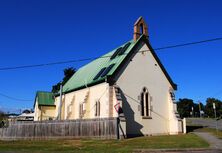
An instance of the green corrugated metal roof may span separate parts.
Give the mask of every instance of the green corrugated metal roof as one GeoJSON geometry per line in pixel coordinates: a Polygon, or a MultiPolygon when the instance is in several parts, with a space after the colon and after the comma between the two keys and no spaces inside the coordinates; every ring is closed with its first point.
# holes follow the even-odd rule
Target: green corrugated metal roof
{"type": "Polygon", "coordinates": [[[133,47],[138,41],[135,42],[132,40],[118,47],[112,51],[106,54],[84,66],[79,69],[68,81],[64,86],[62,91],[66,93],[69,92],[85,86],[99,82],[100,82],[106,78],[108,76],[112,75],[131,50],[133,47]],[[93,80],[94,78],[102,68],[107,67],[112,64],[115,64],[112,69],[108,72],[108,74],[103,77],[102,77],[97,78],[99,79],[93,80]],[[114,59],[110,59],[110,58],[113,54],[119,47],[123,47],[123,46],[128,43],[131,43],[123,55],[117,55],[114,59]]]}
{"type": "Polygon", "coordinates": [[[173,82],[169,75],[163,66],[158,57],[152,48],[148,41],[146,36],[145,35],[141,35],[141,37],[135,41],[132,40],[120,46],[108,53],[102,56],[82,67],[69,79],[63,87],[63,93],[67,93],[82,88],[99,83],[105,81],[105,78],[114,74],[119,66],[121,65],[126,58],[129,53],[133,51],[133,48],[140,44],[141,41],[145,42],[150,49],[151,52],[157,62],[165,75],[167,79],[168,79],[172,86],[175,90],[177,89],[177,85],[173,83],[173,82]],[[113,64],[115,64],[109,72],[103,77],[99,77],[98,79],[94,80],[93,81],[94,78],[99,72],[102,68],[108,67],[113,64]],[[115,58],[111,59],[110,58],[117,49],[126,45],[128,43],[130,43],[130,46],[125,50],[124,54],[120,55],[117,55],[115,58]]]}
{"type": "Polygon", "coordinates": [[[49,92],[42,91],[38,91],[36,94],[36,98],[38,98],[38,105],[47,105],[51,106],[54,105],[54,101],[55,102],[53,93],[49,92]]]}

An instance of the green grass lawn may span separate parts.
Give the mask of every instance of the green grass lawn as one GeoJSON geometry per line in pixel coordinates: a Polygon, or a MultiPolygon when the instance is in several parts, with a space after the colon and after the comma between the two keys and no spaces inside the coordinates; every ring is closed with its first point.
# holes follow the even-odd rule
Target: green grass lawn
{"type": "Polygon", "coordinates": [[[122,153],[131,152],[135,149],[158,149],[169,148],[167,149],[174,148],[205,148],[209,147],[208,143],[193,134],[188,134],[184,135],[164,136],[141,137],[122,140],[91,140],[87,139],[87,140],[83,139],[79,140],[49,140],[39,141],[41,140],[35,141],[0,141],[0,151],[8,151],[16,153],[22,152],[33,153],[38,153],[59,152],[63,153],[67,152],[72,153],[76,152],[80,153],[93,152],[99,153],[110,152],[115,152],[122,153]]]}

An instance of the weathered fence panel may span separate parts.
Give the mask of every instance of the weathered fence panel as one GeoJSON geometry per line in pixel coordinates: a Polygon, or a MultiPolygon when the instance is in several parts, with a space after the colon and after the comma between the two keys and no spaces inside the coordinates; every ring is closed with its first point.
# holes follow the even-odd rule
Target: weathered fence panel
{"type": "Polygon", "coordinates": [[[91,138],[112,139],[116,139],[117,137],[117,119],[115,118],[101,118],[99,119],[95,119],[75,120],[51,121],[25,122],[21,122],[9,123],[9,126],[6,128],[0,128],[0,140],[9,140],[30,139],[53,139],[86,138],[91,138]]]}

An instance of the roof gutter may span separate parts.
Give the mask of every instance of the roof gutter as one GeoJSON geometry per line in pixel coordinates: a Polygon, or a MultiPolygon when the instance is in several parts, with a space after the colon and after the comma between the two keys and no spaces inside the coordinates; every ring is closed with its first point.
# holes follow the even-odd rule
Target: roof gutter
{"type": "MultiPolygon", "coordinates": [[[[106,82],[106,78],[104,78],[98,81],[93,82],[89,84],[86,85],[88,86],[84,85],[79,87],[71,90],[62,92],[63,94],[67,94],[78,90],[87,88],[100,83],[106,82]]],[[[55,97],[58,97],[59,95],[60,94],[56,94],[55,97]]]]}

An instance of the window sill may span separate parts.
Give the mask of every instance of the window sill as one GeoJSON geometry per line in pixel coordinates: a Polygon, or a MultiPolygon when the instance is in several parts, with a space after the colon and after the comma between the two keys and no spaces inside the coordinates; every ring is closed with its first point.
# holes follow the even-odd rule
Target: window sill
{"type": "Polygon", "coordinates": [[[152,117],[150,116],[142,116],[142,119],[152,119],[152,117]]]}

